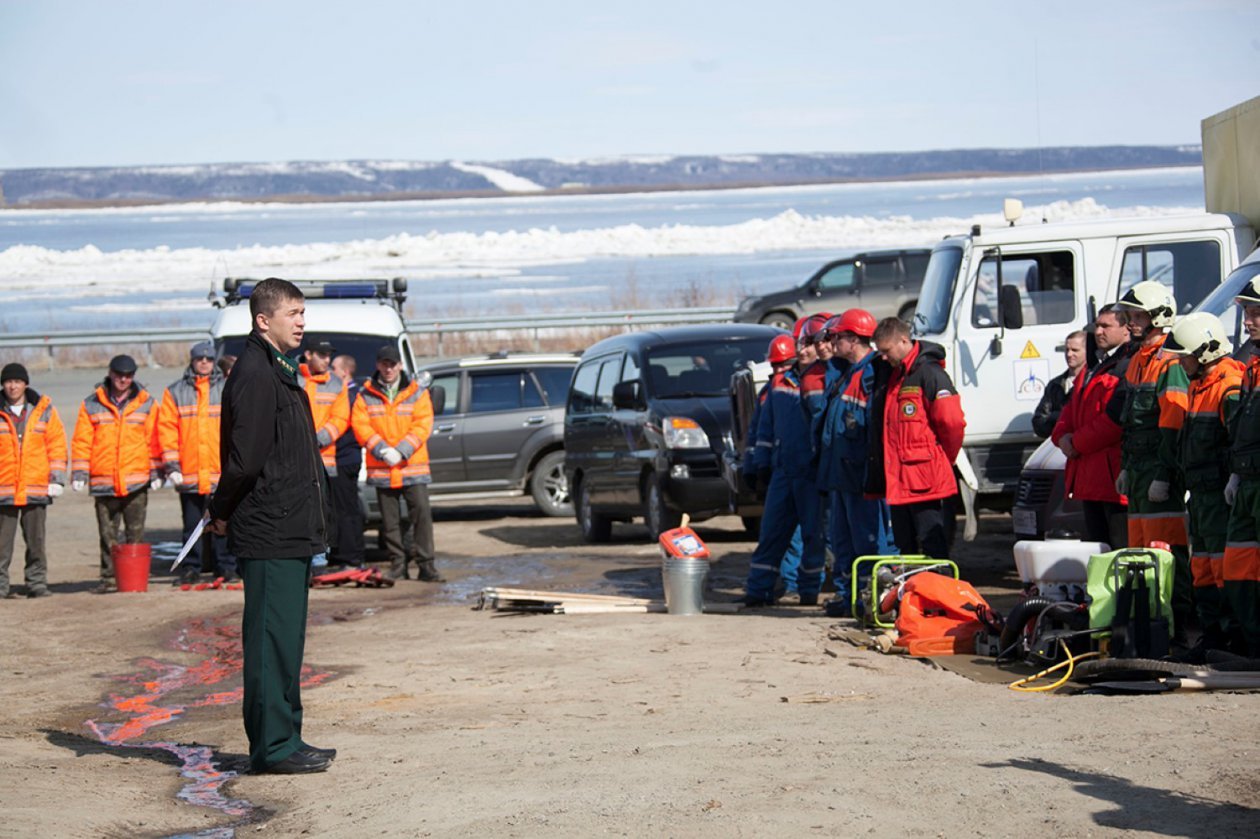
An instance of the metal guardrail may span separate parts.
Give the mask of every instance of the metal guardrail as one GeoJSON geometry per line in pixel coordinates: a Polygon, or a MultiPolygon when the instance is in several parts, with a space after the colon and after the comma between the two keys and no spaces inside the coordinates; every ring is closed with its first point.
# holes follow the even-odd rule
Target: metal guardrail
{"type": "MultiPolygon", "coordinates": [[[[410,335],[438,335],[453,334],[469,331],[533,331],[536,340],[542,330],[581,329],[595,327],[627,327],[724,322],[732,320],[735,310],[728,307],[700,307],[691,309],[617,310],[598,312],[568,312],[525,315],[516,318],[494,317],[459,317],[406,320],[405,325],[410,335]]],[[[47,347],[50,357],[55,349],[65,347],[128,344],[145,345],[151,357],[153,344],[170,343],[190,343],[208,339],[209,328],[187,327],[146,328],[142,331],[114,330],[76,330],[2,334],[0,338],[0,348],[47,347]]]]}

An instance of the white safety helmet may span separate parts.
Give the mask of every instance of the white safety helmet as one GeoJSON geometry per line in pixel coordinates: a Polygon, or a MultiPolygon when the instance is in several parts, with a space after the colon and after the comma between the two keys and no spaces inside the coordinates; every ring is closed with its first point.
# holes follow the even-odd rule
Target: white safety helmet
{"type": "Polygon", "coordinates": [[[1167,328],[1172,326],[1176,309],[1175,299],[1171,291],[1159,281],[1147,280],[1136,284],[1119,299],[1116,305],[1147,312],[1151,316],[1153,328],[1167,328]]]}
{"type": "Polygon", "coordinates": [[[1197,359],[1200,364],[1207,364],[1230,354],[1233,348],[1222,323],[1217,316],[1206,312],[1195,312],[1178,319],[1163,345],[1163,349],[1178,355],[1189,355],[1197,359]]]}
{"type": "Polygon", "coordinates": [[[1240,289],[1239,293],[1235,298],[1235,302],[1242,307],[1260,305],[1260,276],[1252,278],[1249,282],[1240,289]]]}

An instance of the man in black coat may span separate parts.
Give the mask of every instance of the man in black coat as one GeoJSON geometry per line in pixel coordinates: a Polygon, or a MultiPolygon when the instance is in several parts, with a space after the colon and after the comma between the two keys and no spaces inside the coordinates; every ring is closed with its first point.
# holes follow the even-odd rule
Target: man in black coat
{"type": "Polygon", "coordinates": [[[226,384],[222,401],[221,436],[221,479],[209,505],[210,532],[227,536],[230,551],[238,557],[239,571],[246,587],[241,639],[244,656],[243,720],[250,745],[250,760],[253,771],[291,774],[323,771],[330,765],[336,750],[312,748],[301,739],[302,715],[300,680],[307,613],[308,576],[312,556],[326,550],[327,490],[309,403],[296,378],[297,365],[287,354],[300,346],[304,330],[305,298],[294,284],[273,277],[256,285],[248,301],[254,326],[226,384]]]}
{"type": "Polygon", "coordinates": [[[1068,369],[1048,382],[1041,399],[1033,414],[1032,423],[1034,432],[1043,439],[1050,436],[1067,401],[1074,383],[1080,371],[1084,368],[1086,359],[1086,334],[1082,331],[1074,331],[1065,338],[1064,353],[1068,369]]]}

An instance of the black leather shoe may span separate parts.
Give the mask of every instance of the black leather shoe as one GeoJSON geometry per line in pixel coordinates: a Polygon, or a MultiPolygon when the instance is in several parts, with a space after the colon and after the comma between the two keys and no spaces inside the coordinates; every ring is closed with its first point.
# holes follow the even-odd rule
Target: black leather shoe
{"type": "Polygon", "coordinates": [[[322,772],[328,769],[331,763],[331,759],[324,756],[314,755],[299,749],[284,759],[256,771],[263,774],[301,774],[322,772]]]}
{"type": "Polygon", "coordinates": [[[304,744],[298,750],[314,757],[327,759],[330,762],[335,759],[338,751],[334,748],[320,748],[308,744],[304,744]]]}
{"type": "Polygon", "coordinates": [[[417,579],[422,582],[433,583],[439,583],[446,582],[445,578],[438,571],[432,562],[421,564],[418,569],[417,579]]]}
{"type": "Polygon", "coordinates": [[[799,601],[799,605],[804,606],[818,606],[818,594],[810,594],[808,595],[800,595],[799,601]]]}

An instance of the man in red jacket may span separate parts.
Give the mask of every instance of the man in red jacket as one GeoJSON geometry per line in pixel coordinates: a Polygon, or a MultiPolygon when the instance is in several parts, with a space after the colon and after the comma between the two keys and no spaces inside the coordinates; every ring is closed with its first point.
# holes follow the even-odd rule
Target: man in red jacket
{"type": "Polygon", "coordinates": [[[1109,303],[1101,309],[1094,323],[1094,336],[1101,360],[1080,372],[1051,436],[1067,458],[1065,488],[1068,497],[1081,501],[1085,520],[1085,540],[1106,543],[1115,549],[1128,543],[1125,498],[1116,492],[1115,483],[1120,470],[1120,444],[1122,433],[1118,417],[1107,414],[1107,407],[1127,368],[1130,347],[1127,312],[1109,303]]]}
{"type": "Polygon", "coordinates": [[[882,426],[883,494],[889,504],[895,541],[902,555],[923,554],[935,558],[948,559],[953,533],[953,498],[958,492],[952,466],[962,446],[966,424],[959,397],[944,366],[944,348],[934,343],[912,340],[909,325],[895,316],[880,321],[873,336],[876,350],[892,370],[882,401],[882,426]]]}

